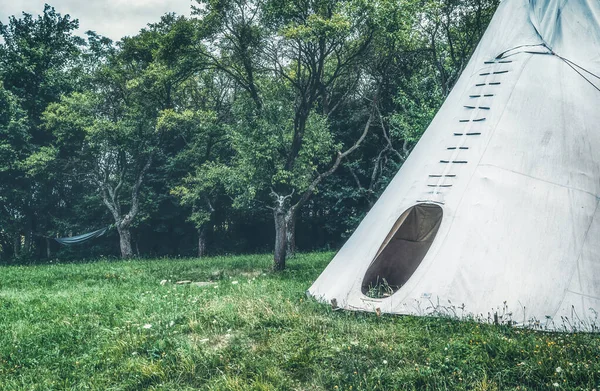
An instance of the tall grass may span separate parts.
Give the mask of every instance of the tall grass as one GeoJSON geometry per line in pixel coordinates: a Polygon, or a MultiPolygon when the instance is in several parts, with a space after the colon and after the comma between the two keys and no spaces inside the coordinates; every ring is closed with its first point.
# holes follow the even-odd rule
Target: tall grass
{"type": "Polygon", "coordinates": [[[289,269],[281,273],[270,273],[271,256],[267,255],[171,260],[100,261],[95,263],[0,268],[0,389],[5,390],[248,390],[515,390],[554,389],[585,390],[600,389],[600,338],[594,334],[542,333],[440,318],[399,317],[337,311],[306,298],[305,291],[331,258],[331,253],[301,254],[289,262],[289,269]],[[174,284],[182,280],[215,283],[205,286],[174,284]]]}

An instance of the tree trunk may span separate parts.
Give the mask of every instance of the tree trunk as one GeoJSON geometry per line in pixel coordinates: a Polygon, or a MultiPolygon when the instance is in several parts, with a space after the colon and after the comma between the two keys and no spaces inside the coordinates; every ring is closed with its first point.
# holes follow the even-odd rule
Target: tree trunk
{"type": "Polygon", "coordinates": [[[25,253],[29,253],[32,251],[33,243],[33,218],[30,211],[27,213],[26,224],[26,229],[24,237],[24,245],[22,249],[21,250],[25,253]]]}
{"type": "Polygon", "coordinates": [[[207,228],[203,227],[198,229],[198,258],[202,258],[205,254],[206,244],[206,229],[207,228]]]}
{"type": "Polygon", "coordinates": [[[286,229],[286,212],[283,207],[283,205],[278,205],[274,210],[275,236],[274,265],[273,267],[275,271],[280,271],[285,269],[286,253],[287,248],[286,244],[287,240],[286,229]]]}
{"type": "Polygon", "coordinates": [[[139,173],[131,191],[131,207],[128,213],[122,217],[121,207],[118,201],[119,190],[122,188],[122,178],[125,171],[121,169],[121,179],[118,184],[114,187],[110,184],[110,181],[104,178],[97,178],[96,180],[101,193],[103,202],[112,214],[119,234],[121,254],[122,258],[130,258],[133,254],[130,227],[138,213],[139,209],[139,196],[140,188],[143,182],[144,175],[150,167],[154,156],[150,155],[145,165],[139,173]]]}
{"type": "Polygon", "coordinates": [[[14,256],[15,258],[19,256],[21,248],[21,236],[20,234],[16,234],[13,238],[13,250],[14,256]]]}
{"type": "Polygon", "coordinates": [[[295,209],[291,208],[285,215],[286,233],[286,255],[288,259],[294,257],[296,249],[295,234],[296,236],[296,214],[295,209]]]}
{"type": "Polygon", "coordinates": [[[49,238],[45,238],[46,246],[46,255],[47,259],[50,259],[51,257],[50,241],[49,238]]]}
{"type": "Polygon", "coordinates": [[[129,227],[124,228],[118,228],[119,238],[120,238],[120,242],[121,258],[130,258],[133,254],[131,240],[131,235],[129,227]]]}

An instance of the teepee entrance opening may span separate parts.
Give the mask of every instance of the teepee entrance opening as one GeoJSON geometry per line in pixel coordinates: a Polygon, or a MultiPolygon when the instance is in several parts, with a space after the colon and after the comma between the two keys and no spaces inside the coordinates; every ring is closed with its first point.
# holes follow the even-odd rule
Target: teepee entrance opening
{"type": "Polygon", "coordinates": [[[368,268],[362,283],[362,293],[370,297],[377,298],[390,296],[405,284],[417,268],[427,253],[438,231],[443,215],[443,210],[439,205],[423,203],[412,206],[401,215],[382,244],[374,260],[368,268]]]}

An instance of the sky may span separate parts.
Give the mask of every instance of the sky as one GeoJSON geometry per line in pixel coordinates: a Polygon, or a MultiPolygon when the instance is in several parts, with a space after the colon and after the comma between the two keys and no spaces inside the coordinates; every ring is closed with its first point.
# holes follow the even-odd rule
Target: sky
{"type": "Polygon", "coordinates": [[[56,11],[62,15],[70,14],[73,19],[79,19],[80,27],[76,34],[84,36],[85,31],[92,30],[101,35],[106,36],[116,41],[125,36],[134,35],[149,23],[157,22],[164,13],[173,12],[179,15],[189,16],[191,5],[197,3],[192,0],[0,0],[0,22],[7,23],[10,15],[17,15],[20,19],[22,11],[35,15],[43,12],[45,2],[54,7],[56,11]]]}

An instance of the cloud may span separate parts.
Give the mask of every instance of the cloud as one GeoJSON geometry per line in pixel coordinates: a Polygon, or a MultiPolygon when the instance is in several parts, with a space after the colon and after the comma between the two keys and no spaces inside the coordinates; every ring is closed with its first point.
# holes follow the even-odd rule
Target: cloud
{"type": "Polygon", "coordinates": [[[193,0],[66,0],[22,0],[18,1],[12,0],[0,0],[0,21],[6,24],[10,15],[20,16],[22,11],[36,15],[43,11],[44,3],[48,2],[52,6],[61,14],[69,14],[74,19],[79,19],[80,27],[76,34],[83,35],[85,31],[92,30],[116,41],[126,35],[134,35],[149,23],[157,22],[164,13],[174,12],[179,15],[190,15],[191,5],[196,4],[193,0]]]}

